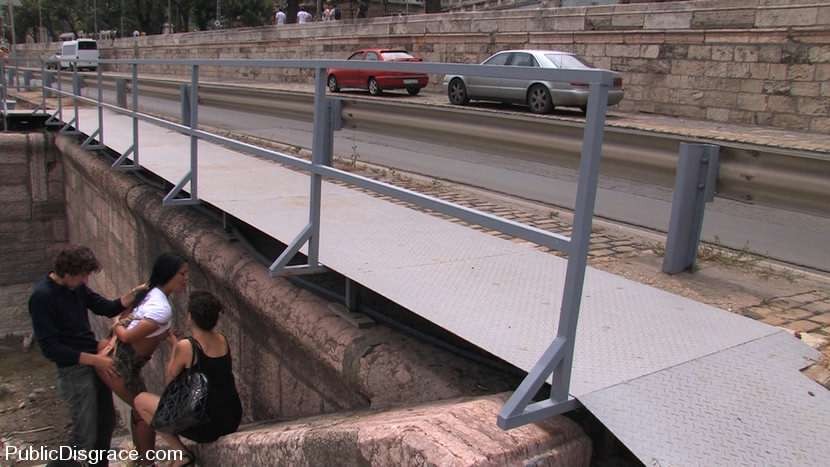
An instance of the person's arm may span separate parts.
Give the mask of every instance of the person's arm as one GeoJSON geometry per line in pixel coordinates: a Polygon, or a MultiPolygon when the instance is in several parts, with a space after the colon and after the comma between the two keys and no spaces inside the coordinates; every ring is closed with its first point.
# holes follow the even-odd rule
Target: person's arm
{"type": "Polygon", "coordinates": [[[142,284],[118,299],[112,300],[106,299],[89,288],[85,286],[86,298],[86,305],[94,314],[109,317],[113,317],[132,306],[137,293],[145,286],[142,284]]]}
{"type": "Polygon", "coordinates": [[[82,352],[79,356],[78,364],[95,367],[113,376],[116,375],[114,364],[111,358],[105,355],[93,354],[82,352]]]}
{"type": "Polygon", "coordinates": [[[193,347],[190,341],[186,339],[182,339],[174,346],[173,353],[165,371],[165,385],[169,384],[174,379],[183,371],[186,366],[192,359],[193,351],[193,347]]]}
{"type": "Polygon", "coordinates": [[[119,341],[126,343],[133,343],[152,334],[160,328],[159,324],[149,319],[141,319],[138,324],[130,329],[127,329],[126,326],[122,320],[117,321],[113,327],[113,331],[119,341]]]}

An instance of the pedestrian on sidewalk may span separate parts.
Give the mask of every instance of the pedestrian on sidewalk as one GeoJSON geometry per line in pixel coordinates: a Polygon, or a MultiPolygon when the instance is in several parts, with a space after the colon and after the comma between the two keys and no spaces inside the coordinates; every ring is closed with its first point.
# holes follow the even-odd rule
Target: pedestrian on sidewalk
{"type": "Polygon", "coordinates": [[[279,8],[276,13],[275,16],[275,24],[278,25],[284,25],[286,22],[286,15],[282,9],[283,8],[279,8]]]}
{"type": "MultiPolygon", "coordinates": [[[[100,265],[94,254],[89,248],[81,246],[69,246],[60,251],[55,260],[54,269],[35,285],[28,305],[35,337],[44,356],[57,365],[57,385],[59,393],[69,406],[72,423],[69,443],[73,448],[86,450],[109,449],[115,423],[115,414],[111,392],[98,376],[95,370],[108,374],[116,372],[111,357],[97,354],[99,344],[90,326],[87,310],[101,316],[114,317],[128,309],[133,303],[140,288],[134,289],[119,299],[109,300],[94,292],[87,284],[90,275],[100,270],[100,265]]],[[[93,465],[98,466],[108,466],[106,458],[93,465]]]]}
{"type": "Polygon", "coordinates": [[[304,24],[312,21],[312,15],[306,11],[305,7],[301,6],[298,13],[297,14],[297,19],[299,24],[304,24]]]}
{"type": "Polygon", "coordinates": [[[369,0],[358,0],[358,7],[357,18],[367,18],[368,16],[369,0]]]}

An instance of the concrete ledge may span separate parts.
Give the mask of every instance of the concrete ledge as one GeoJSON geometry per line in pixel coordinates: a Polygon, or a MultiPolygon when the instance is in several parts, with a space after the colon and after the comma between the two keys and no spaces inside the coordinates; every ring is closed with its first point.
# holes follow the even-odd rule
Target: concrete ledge
{"type": "Polygon", "coordinates": [[[240,432],[224,437],[214,443],[195,446],[200,465],[332,466],[336,465],[373,466],[417,465],[424,466],[491,466],[514,465],[586,467],[590,464],[592,446],[590,440],[574,422],[562,416],[505,432],[495,426],[496,414],[507,396],[499,395],[469,400],[457,400],[379,412],[364,412],[317,417],[289,423],[265,424],[245,428],[240,432]]]}

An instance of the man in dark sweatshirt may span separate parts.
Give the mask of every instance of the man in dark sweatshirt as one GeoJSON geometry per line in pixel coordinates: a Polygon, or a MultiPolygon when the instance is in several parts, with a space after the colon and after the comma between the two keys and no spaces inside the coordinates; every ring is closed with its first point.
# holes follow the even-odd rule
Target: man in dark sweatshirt
{"type": "MultiPolygon", "coordinates": [[[[132,305],[138,288],[117,300],[108,300],[91,290],[86,284],[90,274],[100,270],[100,266],[91,249],[81,246],[70,246],[61,251],[56,258],[53,271],[36,284],[29,301],[29,307],[34,333],[43,355],[57,365],[57,386],[62,397],[69,404],[72,420],[71,444],[76,448],[88,451],[109,449],[115,422],[115,416],[111,392],[96,375],[95,367],[110,372],[114,371],[112,358],[97,354],[98,343],[90,327],[87,309],[100,316],[114,317],[132,305]]],[[[108,465],[105,454],[102,461],[92,465],[104,466],[108,465]]]]}

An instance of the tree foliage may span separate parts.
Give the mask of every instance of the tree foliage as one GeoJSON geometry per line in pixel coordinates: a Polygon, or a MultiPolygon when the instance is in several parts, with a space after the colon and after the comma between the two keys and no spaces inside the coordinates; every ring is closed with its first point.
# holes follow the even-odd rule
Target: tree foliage
{"type": "MultiPolygon", "coordinates": [[[[118,30],[118,36],[129,36],[136,30],[150,34],[160,34],[168,18],[168,5],[170,10],[170,17],[175,32],[182,32],[215,28],[217,5],[217,0],[22,0],[22,5],[15,9],[15,28],[18,42],[24,42],[27,32],[36,38],[39,23],[46,27],[50,40],[56,40],[61,33],[73,32],[77,35],[82,32],[89,34],[95,32],[96,11],[97,6],[97,31],[118,30]]],[[[274,9],[273,0],[219,0],[221,28],[234,27],[257,26],[271,23],[274,9]]]]}

